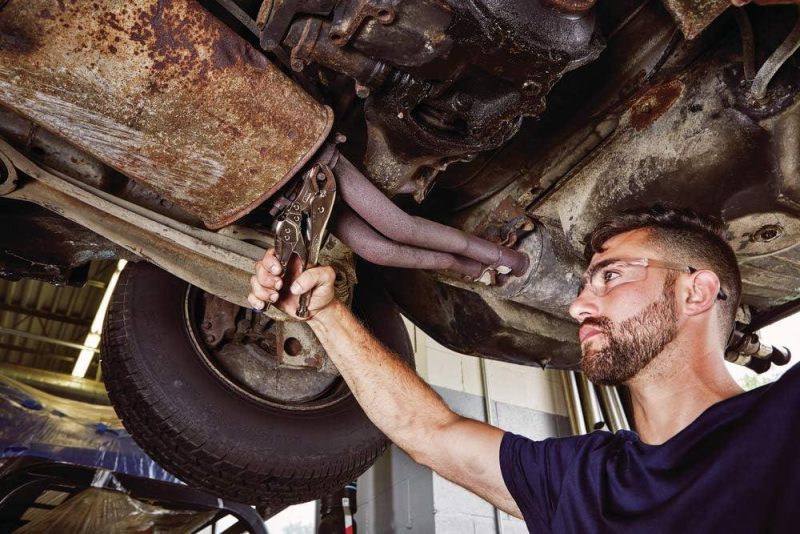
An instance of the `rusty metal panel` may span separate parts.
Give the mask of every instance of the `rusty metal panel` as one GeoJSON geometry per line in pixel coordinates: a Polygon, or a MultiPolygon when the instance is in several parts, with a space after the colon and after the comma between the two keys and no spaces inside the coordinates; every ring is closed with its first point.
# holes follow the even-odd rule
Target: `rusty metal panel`
{"type": "Polygon", "coordinates": [[[210,228],[219,228],[239,218],[268,197],[301,168],[327,137],[334,119],[331,109],[316,102],[260,53],[191,0],[9,0],[0,10],[0,101],[142,183],[197,216],[210,228]]]}
{"type": "Polygon", "coordinates": [[[731,5],[730,0],[663,0],[666,7],[671,12],[678,22],[684,35],[688,39],[693,39],[697,36],[727,8],[731,5]]]}

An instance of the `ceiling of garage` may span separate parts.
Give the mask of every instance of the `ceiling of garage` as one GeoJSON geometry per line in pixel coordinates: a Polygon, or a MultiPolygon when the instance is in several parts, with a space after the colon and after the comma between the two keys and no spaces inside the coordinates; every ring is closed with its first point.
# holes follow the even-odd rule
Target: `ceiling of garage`
{"type": "Polygon", "coordinates": [[[9,281],[0,279],[0,370],[8,375],[30,383],[37,377],[50,382],[76,383],[101,380],[98,356],[94,357],[83,382],[70,376],[100,304],[106,287],[116,267],[116,260],[90,262],[87,283],[81,287],[57,286],[33,280],[9,281]],[[30,381],[22,378],[28,375],[33,377],[30,381]]]}

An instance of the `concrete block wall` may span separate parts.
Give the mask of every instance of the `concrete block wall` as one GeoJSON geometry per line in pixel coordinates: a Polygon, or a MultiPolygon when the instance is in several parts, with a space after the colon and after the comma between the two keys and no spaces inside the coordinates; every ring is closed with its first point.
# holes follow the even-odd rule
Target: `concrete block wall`
{"type": "MultiPolygon", "coordinates": [[[[494,507],[479,497],[415,463],[397,447],[392,446],[359,481],[357,522],[360,534],[489,534],[497,532],[494,507]]],[[[493,419],[497,427],[536,439],[569,435],[569,426],[560,378],[556,371],[486,360],[487,383],[493,419]]],[[[458,354],[438,344],[412,325],[407,323],[414,344],[417,371],[457,413],[478,420],[486,421],[480,362],[478,358],[458,354]]],[[[523,522],[501,512],[503,534],[527,533],[523,522]]]]}

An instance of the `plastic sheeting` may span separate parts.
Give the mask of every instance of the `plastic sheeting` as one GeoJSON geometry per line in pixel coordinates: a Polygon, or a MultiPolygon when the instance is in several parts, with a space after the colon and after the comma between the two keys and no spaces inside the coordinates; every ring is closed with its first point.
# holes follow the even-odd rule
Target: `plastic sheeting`
{"type": "Polygon", "coordinates": [[[120,492],[89,488],[76,495],[52,511],[44,511],[14,533],[25,534],[48,532],[73,533],[130,532],[144,532],[156,534],[179,534],[193,532],[210,521],[215,516],[216,511],[205,512],[172,510],[144,503],[120,492]]]}
{"type": "Polygon", "coordinates": [[[138,447],[124,428],[112,408],[107,406],[97,406],[54,396],[0,375],[0,458],[9,458],[22,456],[43,458],[51,460],[107,469],[115,472],[169,482],[180,483],[178,479],[167,472],[138,447]]]}

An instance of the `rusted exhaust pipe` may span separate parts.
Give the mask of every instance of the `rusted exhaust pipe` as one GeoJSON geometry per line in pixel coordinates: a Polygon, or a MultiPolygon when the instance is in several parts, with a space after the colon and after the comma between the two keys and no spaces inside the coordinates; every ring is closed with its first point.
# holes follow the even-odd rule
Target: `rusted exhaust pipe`
{"type": "Polygon", "coordinates": [[[405,213],[388,198],[345,158],[340,157],[334,169],[337,176],[337,185],[340,198],[376,230],[389,239],[404,244],[447,253],[471,259],[481,264],[495,269],[502,274],[511,273],[518,276],[526,271],[529,261],[526,254],[504,247],[454,228],[405,213]]]}
{"type": "Polygon", "coordinates": [[[392,241],[381,235],[351,210],[345,206],[340,206],[332,222],[332,232],[335,236],[352,249],[355,254],[372,263],[385,266],[437,270],[448,270],[465,275],[473,279],[479,278],[483,269],[481,264],[473,260],[447,253],[417,248],[392,241]]]}

